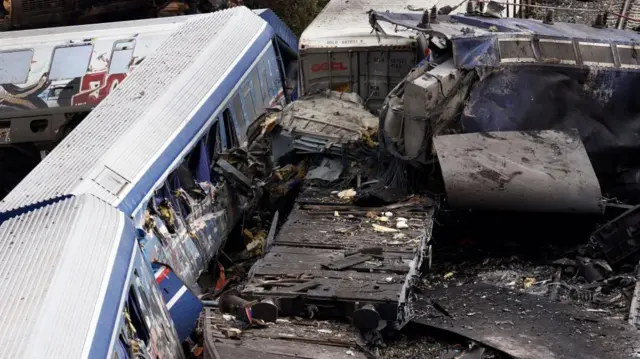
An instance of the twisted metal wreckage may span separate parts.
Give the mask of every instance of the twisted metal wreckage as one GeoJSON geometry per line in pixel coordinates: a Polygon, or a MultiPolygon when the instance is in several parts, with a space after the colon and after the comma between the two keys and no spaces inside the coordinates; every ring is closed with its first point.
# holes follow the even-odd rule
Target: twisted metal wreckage
{"type": "Polygon", "coordinates": [[[429,15],[369,12],[373,30],[382,30],[376,22],[384,21],[417,31],[429,44],[429,55],[388,95],[378,119],[369,113],[357,95],[331,92],[307,96],[266,117],[249,142],[249,159],[256,149],[272,148],[269,163],[282,166],[272,172],[266,167],[256,179],[255,164],[248,163],[243,173],[230,167],[227,172],[246,188],[258,186],[272,192],[285,192],[301,182],[307,182],[292,211],[276,235],[277,217],[260,245],[264,254],[252,267],[242,289],[224,293],[216,303],[221,312],[207,305],[199,323],[204,333],[205,358],[298,356],[312,358],[375,357],[382,335],[401,329],[413,320],[434,332],[456,333],[474,344],[456,349],[458,357],[580,358],[629,357],[640,349],[637,335],[640,280],[623,273],[626,261],[640,249],[637,240],[638,203],[640,164],[637,159],[640,109],[628,94],[635,94],[640,66],[635,47],[640,38],[637,33],[579,25],[520,19],[498,19],[488,16],[437,15],[434,9],[429,15]],[[543,212],[563,219],[571,215],[602,223],[575,260],[564,259],[540,266],[509,262],[506,270],[489,272],[486,267],[497,259],[483,258],[478,268],[468,269],[457,285],[446,284],[458,275],[433,261],[434,240],[446,248],[446,237],[436,230],[436,216],[447,213],[520,212],[530,217],[543,212]],[[622,302],[631,302],[627,325],[604,313],[626,311],[627,305],[610,307],[622,302]],[[446,192],[446,196],[410,196],[409,192],[428,193],[446,192]],[[576,292],[587,292],[591,301],[577,303],[576,292]],[[344,323],[328,320],[349,317],[357,332],[344,323]],[[284,162],[302,161],[283,175],[284,162]],[[550,278],[536,281],[532,273],[550,278]],[[571,288],[565,296],[560,288],[571,288]]]}

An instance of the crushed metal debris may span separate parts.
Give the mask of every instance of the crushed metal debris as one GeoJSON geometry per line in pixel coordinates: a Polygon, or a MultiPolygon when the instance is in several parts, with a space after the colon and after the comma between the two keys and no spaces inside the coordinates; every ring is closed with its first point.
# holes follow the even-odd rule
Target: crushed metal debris
{"type": "Polygon", "coordinates": [[[243,291],[244,297],[277,300],[281,313],[288,316],[302,316],[310,312],[315,316],[344,318],[351,317],[358,328],[365,329],[376,329],[382,319],[400,329],[411,318],[410,289],[417,278],[419,268],[425,259],[431,236],[433,201],[424,198],[414,197],[405,202],[388,207],[361,207],[332,200],[333,196],[325,190],[308,189],[301,194],[294,209],[276,237],[270,252],[256,263],[251,271],[251,276],[243,291]],[[376,219],[367,218],[368,212],[382,214],[392,210],[395,216],[407,218],[409,224],[404,230],[394,229],[392,233],[375,231],[376,219]],[[369,311],[361,309],[367,305],[374,305],[369,311]],[[405,235],[401,237],[395,236],[396,232],[405,235]]]}
{"type": "MultiPolygon", "coordinates": [[[[231,268],[242,267],[232,286],[218,286],[201,317],[206,358],[273,358],[285,356],[308,358],[597,358],[640,357],[640,281],[637,202],[638,192],[637,136],[619,121],[634,114],[620,99],[624,86],[613,86],[612,66],[598,69],[562,58],[580,52],[580,56],[597,56],[580,45],[568,52],[544,47],[557,61],[539,62],[527,46],[543,49],[532,34],[575,41],[570,24],[534,23],[528,20],[433,14],[425,25],[428,14],[398,14],[370,11],[371,25],[380,37],[380,20],[413,30],[427,46],[431,57],[417,65],[388,95],[378,118],[369,112],[357,94],[327,91],[306,96],[265,116],[261,125],[253,127],[247,150],[225,155],[217,164],[227,179],[268,208],[261,217],[275,220],[244,227],[242,254],[234,257],[239,263],[225,263],[231,268]],[[609,107],[624,107],[620,116],[606,112],[609,107]],[[558,100],[564,108],[578,109],[568,114],[556,109],[558,100]]],[[[628,39],[620,34],[579,27],[582,33],[612,46],[619,58],[628,39]]],[[[625,77],[638,76],[625,69],[625,77]]]]}

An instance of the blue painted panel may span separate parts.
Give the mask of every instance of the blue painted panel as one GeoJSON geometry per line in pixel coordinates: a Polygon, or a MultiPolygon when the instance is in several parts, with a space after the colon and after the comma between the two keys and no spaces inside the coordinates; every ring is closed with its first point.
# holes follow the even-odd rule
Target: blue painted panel
{"type": "Polygon", "coordinates": [[[172,318],[181,342],[187,339],[196,328],[196,322],[203,308],[203,306],[199,299],[189,290],[173,272],[170,268],[164,265],[153,264],[153,268],[164,302],[167,304],[169,312],[172,318]]]}
{"type": "Polygon", "coordinates": [[[125,291],[127,274],[131,270],[130,265],[135,246],[139,246],[135,240],[134,229],[131,223],[127,222],[124,227],[110,278],[104,300],[99,317],[95,333],[89,354],[89,358],[105,358],[109,350],[112,334],[117,331],[116,324],[120,313],[118,311],[122,296],[126,295],[127,291],[125,291]]]}
{"type": "Polygon", "coordinates": [[[268,9],[261,9],[256,11],[260,17],[264,19],[273,29],[275,33],[290,49],[296,53],[298,53],[298,41],[296,36],[288,27],[272,10],[268,9]]]}
{"type": "Polygon", "coordinates": [[[245,54],[212,94],[208,100],[201,107],[173,141],[163,152],[125,197],[118,207],[127,214],[131,215],[137,206],[152,189],[154,185],[188,144],[207,123],[217,108],[222,104],[228,93],[241,79],[264,48],[271,40],[273,36],[273,30],[269,27],[265,27],[263,31],[256,39],[245,54]]]}

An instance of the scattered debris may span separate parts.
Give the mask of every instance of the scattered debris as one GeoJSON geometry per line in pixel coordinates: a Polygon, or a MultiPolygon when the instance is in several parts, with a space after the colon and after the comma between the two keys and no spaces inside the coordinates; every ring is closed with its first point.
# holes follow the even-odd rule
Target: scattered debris
{"type": "Polygon", "coordinates": [[[372,224],[374,231],[378,232],[387,233],[393,233],[398,231],[398,230],[373,223],[372,224]]]}
{"type": "Polygon", "coordinates": [[[356,358],[363,359],[368,358],[366,353],[358,349],[362,344],[357,332],[347,324],[298,318],[278,319],[277,323],[271,323],[259,328],[246,329],[247,323],[240,321],[228,322],[216,309],[207,307],[201,318],[201,323],[204,340],[204,359],[275,357],[292,357],[312,359],[356,358]]]}
{"type": "Polygon", "coordinates": [[[272,298],[277,301],[282,315],[293,316],[334,317],[346,317],[362,313],[372,313],[400,328],[407,323],[411,316],[410,307],[411,289],[425,256],[425,248],[429,245],[433,208],[427,203],[415,200],[393,210],[398,214],[415,220],[416,225],[405,231],[408,238],[416,239],[401,247],[390,246],[387,242],[386,230],[379,232],[381,226],[368,222],[376,220],[366,217],[368,212],[379,213],[387,211],[385,207],[360,207],[332,201],[328,190],[308,189],[298,197],[297,204],[277,236],[271,251],[254,265],[251,276],[243,291],[244,297],[261,299],[272,298]],[[291,291],[292,286],[312,280],[318,285],[306,288],[303,295],[291,291]],[[335,227],[348,228],[348,235],[334,232],[335,227]],[[342,214],[339,218],[329,215],[339,208],[342,214]],[[372,306],[367,312],[358,312],[367,305],[372,306]]]}
{"type": "MultiPolygon", "coordinates": [[[[450,316],[441,316],[430,314],[424,314],[414,321],[426,327],[452,332],[506,353],[516,358],[580,358],[629,357],[639,342],[636,332],[624,324],[609,321],[586,312],[581,312],[566,304],[552,302],[543,297],[484,284],[471,284],[434,290],[425,292],[422,296],[446,303],[450,316]]],[[[429,305],[425,302],[415,305],[428,311],[429,305]]]]}
{"type": "Polygon", "coordinates": [[[355,197],[356,195],[357,194],[355,190],[351,189],[347,189],[347,190],[340,191],[337,195],[339,199],[349,199],[355,197]]]}
{"type": "MultiPolygon", "coordinates": [[[[363,99],[352,93],[329,91],[306,96],[265,117],[263,123],[250,131],[248,150],[227,152],[216,162],[220,172],[241,192],[273,206],[287,202],[290,207],[262,215],[265,223],[276,212],[268,231],[264,223],[243,226],[245,275],[230,276],[231,265],[218,276],[225,279],[216,292],[222,314],[207,306],[203,320],[207,352],[218,358],[267,355],[318,358],[382,357],[389,358],[423,357],[468,359],[497,358],[630,357],[640,352],[635,326],[640,328],[638,209],[628,195],[637,183],[637,137],[600,109],[585,115],[592,108],[621,108],[613,98],[611,65],[596,58],[590,62],[601,64],[597,71],[587,64],[588,46],[549,16],[542,25],[525,20],[500,21],[501,4],[490,2],[467,16],[437,16],[452,9],[423,9],[420,15],[370,11],[373,29],[383,36],[378,20],[416,30],[428,54],[387,97],[378,119],[365,108],[363,99]],[[543,38],[580,43],[564,53],[559,47],[545,48],[543,38]],[[606,199],[621,181],[625,187],[625,198],[606,199]],[[556,82],[581,84],[572,91],[556,86],[556,82]],[[602,94],[581,93],[593,83],[602,94]],[[559,106],[545,98],[548,92],[561,99],[559,106]],[[229,278],[237,278],[238,289],[229,290],[229,278]],[[531,81],[531,90],[517,91],[531,81]],[[579,100],[561,97],[575,93],[579,100]],[[556,56],[543,62],[538,56],[556,56]],[[565,59],[575,51],[578,58],[565,59]],[[578,66],[583,75],[572,74],[578,66]]],[[[621,64],[630,38],[612,31],[606,36],[581,28],[587,38],[610,47],[621,64]]]]}

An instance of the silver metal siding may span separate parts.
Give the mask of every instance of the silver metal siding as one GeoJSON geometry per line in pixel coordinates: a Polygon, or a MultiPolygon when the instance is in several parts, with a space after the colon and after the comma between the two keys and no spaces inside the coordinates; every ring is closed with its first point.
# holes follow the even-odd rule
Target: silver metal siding
{"type": "Polygon", "coordinates": [[[95,313],[101,309],[101,290],[103,283],[109,280],[110,260],[117,249],[125,219],[124,215],[93,196],[86,195],[62,201],[6,221],[0,227],[0,270],[2,274],[0,285],[0,358],[77,358],[81,356],[95,313]]]}
{"type": "Polygon", "coordinates": [[[60,144],[8,195],[0,203],[0,211],[7,211],[68,194],[91,193],[113,205],[119,197],[91,180],[106,166],[131,181],[145,170],[153,156],[157,155],[171,135],[187,123],[196,105],[233,65],[240,53],[250,44],[258,29],[266,24],[262,19],[246,8],[240,7],[204,15],[193,16],[173,34],[129,76],[126,82],[115,90],[93,110],[73,132],[60,144]]]}

